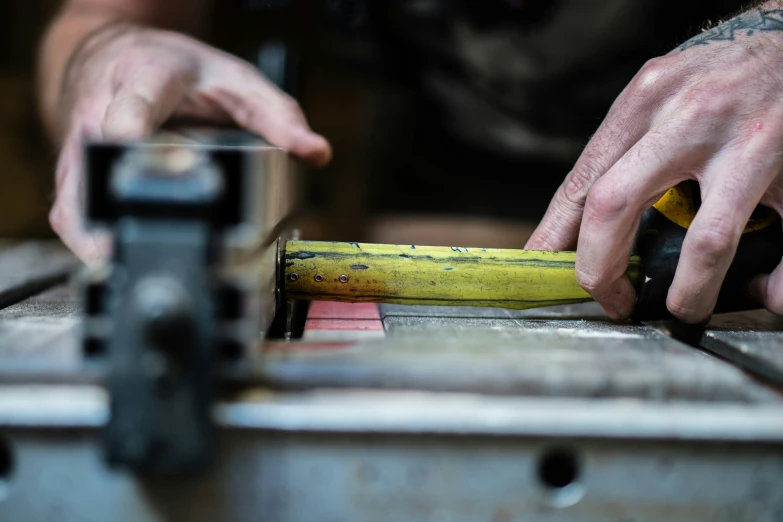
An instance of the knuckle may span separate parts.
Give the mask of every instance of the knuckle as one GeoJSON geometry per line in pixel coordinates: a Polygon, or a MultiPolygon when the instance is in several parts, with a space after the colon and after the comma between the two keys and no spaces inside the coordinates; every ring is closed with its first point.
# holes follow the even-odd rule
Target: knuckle
{"type": "Polygon", "coordinates": [[[604,286],[604,278],[602,275],[586,270],[582,267],[577,267],[575,271],[577,281],[580,286],[591,295],[598,293],[604,286]]]}
{"type": "Polygon", "coordinates": [[[562,188],[563,197],[573,205],[580,206],[584,205],[588,193],[599,170],[597,161],[588,156],[580,159],[578,163],[565,179],[562,188]]]}
{"type": "Polygon", "coordinates": [[[676,115],[676,120],[688,126],[699,122],[702,117],[702,113],[697,104],[687,100],[684,100],[678,105],[676,115]]]}
{"type": "Polygon", "coordinates": [[[733,251],[739,238],[741,232],[735,224],[723,218],[712,218],[706,223],[696,229],[691,230],[688,237],[686,239],[690,252],[705,260],[711,265],[715,264],[733,251]]]}
{"type": "Polygon", "coordinates": [[[602,180],[598,180],[589,191],[586,203],[585,214],[588,220],[611,221],[617,218],[623,214],[627,208],[628,204],[627,196],[613,187],[608,183],[602,180]]]}
{"type": "Polygon", "coordinates": [[[671,65],[666,57],[658,57],[647,61],[636,75],[631,82],[631,90],[636,95],[645,96],[659,91],[671,70],[671,65]]]}
{"type": "Polygon", "coordinates": [[[552,241],[549,236],[548,231],[539,231],[537,230],[531,237],[528,244],[533,245],[531,248],[535,250],[550,251],[554,251],[558,250],[557,244],[552,241]]]}
{"type": "Polygon", "coordinates": [[[724,95],[715,95],[707,98],[696,104],[697,118],[708,120],[714,120],[725,117],[731,110],[731,104],[724,95]]]}
{"type": "Polygon", "coordinates": [[[260,106],[257,104],[249,102],[244,102],[235,111],[234,118],[238,124],[244,127],[250,127],[256,124],[262,127],[268,119],[266,111],[262,110],[260,106]]]}
{"type": "Polygon", "coordinates": [[[693,89],[684,94],[680,102],[678,112],[679,117],[686,121],[692,122],[701,121],[710,121],[724,117],[730,112],[732,104],[725,91],[711,87],[704,87],[706,88],[693,89]]]}

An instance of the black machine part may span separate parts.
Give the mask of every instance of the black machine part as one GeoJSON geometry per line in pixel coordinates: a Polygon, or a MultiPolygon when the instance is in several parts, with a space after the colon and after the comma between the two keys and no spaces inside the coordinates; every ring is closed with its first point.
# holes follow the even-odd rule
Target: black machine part
{"type": "Polygon", "coordinates": [[[112,464],[143,473],[187,473],[208,468],[213,454],[215,431],[211,415],[221,328],[220,297],[225,289],[216,271],[223,249],[224,234],[235,222],[229,207],[240,208],[239,191],[231,189],[237,175],[203,148],[157,145],[95,146],[87,151],[90,167],[87,174],[88,218],[94,223],[112,227],[113,236],[112,265],[105,280],[88,287],[87,314],[108,324],[104,338],[85,337],[85,352],[105,352],[108,369],[107,385],[110,396],[110,418],[104,434],[105,457],[112,464]]]}
{"type": "MultiPolygon", "coordinates": [[[[642,257],[643,275],[637,293],[638,299],[633,318],[638,321],[674,319],[666,305],[668,291],[673,281],[687,229],[673,222],[653,206],[643,214],[638,231],[634,253],[642,257]]],[[[766,226],[757,230],[747,231],[742,235],[736,252],[720,291],[714,313],[730,312],[757,309],[761,307],[760,303],[748,293],[748,283],[757,275],[771,272],[783,259],[783,230],[779,219],[775,218],[766,226]]],[[[757,213],[771,213],[770,209],[759,207],[757,213]]]]}

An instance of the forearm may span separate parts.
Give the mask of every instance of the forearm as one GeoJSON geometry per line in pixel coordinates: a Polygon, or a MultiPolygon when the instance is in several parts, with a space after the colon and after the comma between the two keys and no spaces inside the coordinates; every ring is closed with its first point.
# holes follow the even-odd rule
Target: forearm
{"type": "Polygon", "coordinates": [[[168,2],[159,2],[155,0],[68,0],[46,32],[40,50],[38,70],[38,85],[39,107],[44,124],[51,137],[60,141],[62,128],[67,122],[61,121],[64,116],[62,111],[63,79],[74,54],[81,48],[86,39],[115,23],[124,22],[167,28],[188,32],[195,32],[203,18],[206,1],[175,0],[168,2]]]}

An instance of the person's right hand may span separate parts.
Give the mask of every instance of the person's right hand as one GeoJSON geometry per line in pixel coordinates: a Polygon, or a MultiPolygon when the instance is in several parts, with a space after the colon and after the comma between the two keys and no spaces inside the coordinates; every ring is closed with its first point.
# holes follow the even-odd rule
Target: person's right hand
{"type": "Polygon", "coordinates": [[[237,124],[316,166],[327,164],[331,155],[330,143],[310,129],[297,102],[278,89],[249,64],[181,34],[117,23],[88,38],[75,53],[65,73],[60,101],[60,120],[64,125],[64,140],[56,171],[56,198],[49,217],[51,225],[66,245],[87,263],[99,261],[109,253],[106,240],[85,232],[81,212],[82,148],[85,139],[113,141],[135,140],[147,136],[172,116],[191,118],[219,123],[233,120],[237,124]]]}

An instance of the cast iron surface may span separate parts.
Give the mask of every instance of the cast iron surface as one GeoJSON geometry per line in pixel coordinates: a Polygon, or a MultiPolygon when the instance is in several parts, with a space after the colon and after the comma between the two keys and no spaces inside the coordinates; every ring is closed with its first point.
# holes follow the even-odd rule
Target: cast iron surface
{"type": "Polygon", "coordinates": [[[0,249],[2,256],[0,263],[0,308],[6,307],[36,294],[56,284],[64,282],[77,268],[79,264],[75,257],[60,242],[43,240],[37,241],[0,240],[0,249]]]}
{"type": "MultiPolygon", "coordinates": [[[[780,406],[775,394],[726,362],[666,338],[645,327],[607,323],[593,306],[520,312],[466,308],[384,307],[382,313],[390,341],[349,346],[325,343],[268,346],[263,374],[311,389],[320,379],[353,376],[359,389],[272,392],[255,386],[217,407],[215,419],[225,431],[218,444],[213,467],[206,475],[176,479],[139,477],[107,467],[101,459],[102,443],[98,433],[108,416],[107,396],[100,387],[77,385],[41,386],[59,375],[84,374],[78,335],[80,309],[75,285],[61,285],[0,311],[0,450],[0,455],[10,456],[14,466],[0,469],[0,521],[46,522],[71,518],[87,521],[256,520],[259,513],[278,522],[322,521],[491,520],[603,521],[607,520],[736,522],[780,519],[783,512],[780,406]],[[481,393],[420,392],[430,378],[447,388],[469,385],[481,393]],[[384,388],[392,377],[409,391],[367,391],[367,387],[384,388]],[[25,365],[39,369],[9,385],[9,377],[25,365]],[[515,392],[486,393],[511,384],[522,387],[515,392]],[[533,364],[530,370],[510,368],[518,363],[533,364]],[[603,374],[605,387],[596,387],[594,378],[603,374]],[[628,371],[638,380],[616,377],[628,371]],[[578,383],[566,384],[571,374],[578,383]]],[[[737,350],[766,346],[762,360],[775,361],[776,318],[755,315],[716,321],[707,335],[724,336],[737,350]]],[[[0,249],[0,274],[6,265],[0,249]]]]}
{"type": "Polygon", "coordinates": [[[270,349],[266,357],[265,374],[274,385],[285,388],[337,387],[407,389],[545,397],[635,398],[659,402],[680,401],[779,402],[778,394],[729,364],[641,325],[613,323],[601,318],[593,304],[565,306],[560,319],[554,309],[522,312],[482,308],[409,307],[400,305],[382,305],[381,314],[387,334],[386,338],[308,349],[306,343],[296,350],[270,349]],[[580,314],[593,319],[577,319],[580,314]]]}

